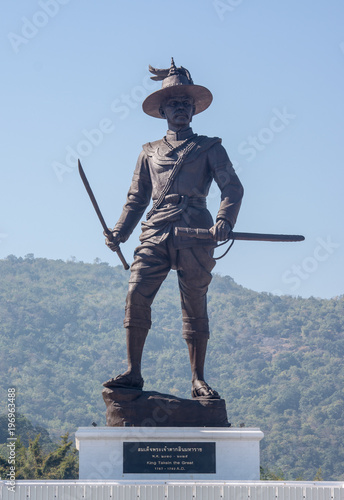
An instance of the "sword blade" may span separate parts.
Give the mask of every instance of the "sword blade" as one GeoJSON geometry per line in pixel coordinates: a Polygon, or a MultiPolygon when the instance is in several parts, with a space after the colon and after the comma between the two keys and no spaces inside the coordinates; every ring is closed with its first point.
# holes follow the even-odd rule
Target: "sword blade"
{"type": "Polygon", "coordinates": [[[107,235],[111,234],[110,233],[109,229],[106,224],[97,202],[93,193],[81,164],[80,160],[78,158],[78,167],[79,173],[87,192],[89,196],[93,206],[101,223],[103,228],[107,235]]]}
{"type": "MultiPolygon", "coordinates": [[[[112,237],[112,233],[107,226],[94,195],[81,164],[80,160],[78,158],[78,167],[79,173],[88,194],[91,200],[93,206],[101,223],[105,233],[111,242],[112,237]]],[[[119,247],[116,252],[122,263],[125,270],[129,270],[129,266],[124,257],[119,247]]]]}

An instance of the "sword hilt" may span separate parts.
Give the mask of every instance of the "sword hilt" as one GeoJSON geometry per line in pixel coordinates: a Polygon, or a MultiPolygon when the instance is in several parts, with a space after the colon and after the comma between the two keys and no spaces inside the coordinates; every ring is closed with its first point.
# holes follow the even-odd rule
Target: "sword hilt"
{"type": "MultiPolygon", "coordinates": [[[[119,247],[114,250],[117,254],[122,263],[125,270],[128,270],[130,267],[127,262],[122,253],[120,248],[119,247]]],[[[107,227],[105,230],[104,228],[104,235],[110,240],[108,241],[112,241],[113,237],[111,230],[110,231],[107,227]]]]}
{"type": "Polygon", "coordinates": [[[175,232],[175,236],[182,236],[193,237],[199,239],[214,239],[212,233],[210,233],[209,229],[199,228],[179,227],[175,227],[174,232],[175,232]]]}
{"type": "Polygon", "coordinates": [[[128,270],[130,267],[126,261],[119,247],[117,251],[116,249],[116,252],[118,256],[122,263],[125,270],[128,270]]]}

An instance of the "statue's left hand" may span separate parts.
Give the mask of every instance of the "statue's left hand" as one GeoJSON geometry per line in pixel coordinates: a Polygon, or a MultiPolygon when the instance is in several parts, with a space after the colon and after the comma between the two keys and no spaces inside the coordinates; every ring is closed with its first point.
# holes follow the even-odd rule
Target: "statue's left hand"
{"type": "Polygon", "coordinates": [[[214,239],[217,241],[224,241],[228,239],[230,235],[232,229],[231,226],[228,221],[219,219],[209,230],[212,234],[214,239]]]}

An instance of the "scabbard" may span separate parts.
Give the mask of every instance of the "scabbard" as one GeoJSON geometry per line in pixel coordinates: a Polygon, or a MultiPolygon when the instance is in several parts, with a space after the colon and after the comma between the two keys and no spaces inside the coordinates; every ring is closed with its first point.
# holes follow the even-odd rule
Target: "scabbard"
{"type": "MultiPolygon", "coordinates": [[[[262,233],[232,232],[230,234],[229,238],[233,240],[254,241],[281,242],[297,242],[302,241],[306,238],[301,235],[270,234],[262,233]]],[[[179,227],[175,227],[175,235],[195,238],[202,239],[213,239],[213,236],[209,229],[197,228],[179,227]]]]}

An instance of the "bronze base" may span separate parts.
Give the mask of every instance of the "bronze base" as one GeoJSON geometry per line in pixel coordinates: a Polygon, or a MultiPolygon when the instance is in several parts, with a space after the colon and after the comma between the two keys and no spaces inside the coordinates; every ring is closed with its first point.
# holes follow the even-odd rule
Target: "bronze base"
{"type": "Polygon", "coordinates": [[[190,399],[183,399],[172,395],[164,394],[153,391],[143,391],[134,389],[118,388],[104,388],[102,394],[107,408],[106,413],[106,425],[112,427],[124,426],[147,427],[229,427],[225,403],[224,399],[208,399],[202,398],[190,399]]]}

